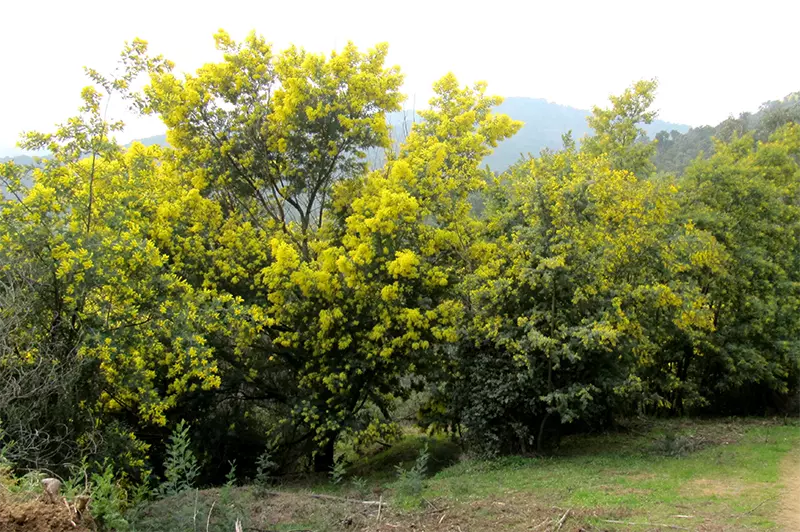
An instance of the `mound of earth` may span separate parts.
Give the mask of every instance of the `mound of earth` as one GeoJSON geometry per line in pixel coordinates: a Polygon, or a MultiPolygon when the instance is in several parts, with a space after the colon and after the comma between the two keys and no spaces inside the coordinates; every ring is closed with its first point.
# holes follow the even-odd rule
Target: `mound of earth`
{"type": "Polygon", "coordinates": [[[51,504],[38,500],[19,501],[0,493],[0,532],[91,532],[92,528],[88,527],[86,523],[73,522],[71,513],[65,505],[51,504]]]}

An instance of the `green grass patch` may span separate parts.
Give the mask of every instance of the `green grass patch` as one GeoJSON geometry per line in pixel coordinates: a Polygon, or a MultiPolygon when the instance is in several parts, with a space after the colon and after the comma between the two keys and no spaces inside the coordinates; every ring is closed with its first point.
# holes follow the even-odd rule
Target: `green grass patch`
{"type": "MultiPolygon", "coordinates": [[[[197,513],[207,516],[213,499],[218,501],[211,520],[211,530],[223,530],[238,516],[250,527],[273,530],[307,529],[321,531],[374,526],[378,514],[375,507],[339,500],[312,498],[313,492],[360,500],[385,500],[390,506],[383,509],[383,517],[393,530],[495,530],[499,531],[528,530],[541,523],[539,530],[552,530],[570,508],[562,530],[646,530],[669,524],[692,530],[776,530],[776,516],[782,493],[781,463],[791,450],[800,447],[800,426],[795,422],[732,419],[725,421],[672,420],[637,423],[620,432],[566,437],[556,454],[536,457],[508,456],[490,460],[462,459],[460,446],[446,439],[411,434],[390,447],[352,463],[339,485],[319,476],[268,488],[282,494],[272,494],[253,488],[236,488],[225,502],[221,500],[221,490],[201,491],[197,513]],[[419,483],[398,478],[398,469],[410,471],[425,445],[429,451],[428,477],[419,483]],[[609,519],[637,525],[607,523],[609,519]]],[[[138,521],[138,531],[173,530],[190,530],[195,524],[195,500],[185,493],[180,501],[160,501],[145,509],[145,523],[138,521]]]]}
{"type": "Polygon", "coordinates": [[[786,453],[800,442],[800,431],[797,426],[758,422],[739,421],[729,422],[659,422],[634,432],[569,438],[558,455],[540,458],[509,457],[488,461],[466,461],[449,468],[429,480],[423,496],[461,502],[492,497],[526,495],[542,504],[598,510],[610,515],[627,514],[629,521],[686,525],[686,518],[673,517],[677,515],[695,515],[697,519],[735,526],[774,527],[771,517],[780,494],[779,463],[786,453]],[[680,452],[674,452],[662,442],[680,438],[693,443],[680,452]],[[756,505],[766,500],[763,505],[750,512],[756,505]]]}
{"type": "Polygon", "coordinates": [[[348,470],[349,474],[377,480],[394,477],[396,468],[399,467],[407,469],[413,466],[422,449],[427,445],[430,455],[428,470],[430,474],[434,474],[457,462],[462,452],[459,445],[444,437],[430,437],[423,435],[412,435],[404,438],[386,449],[353,464],[348,470]]]}

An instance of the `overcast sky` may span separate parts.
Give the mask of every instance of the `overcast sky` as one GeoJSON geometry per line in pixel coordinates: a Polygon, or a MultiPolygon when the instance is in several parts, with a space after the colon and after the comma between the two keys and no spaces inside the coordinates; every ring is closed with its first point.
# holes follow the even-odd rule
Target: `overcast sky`
{"type": "MultiPolygon", "coordinates": [[[[407,107],[427,101],[433,81],[451,70],[465,83],[486,79],[493,94],[536,97],[580,108],[589,108],[641,78],[658,77],[660,84],[656,104],[662,119],[692,125],[715,124],[729,116],[800,89],[800,70],[797,65],[800,0],[722,1],[523,1],[342,1],[283,0],[195,2],[138,0],[131,2],[6,0],[0,10],[3,22],[0,43],[3,76],[0,85],[0,156],[20,152],[14,146],[21,130],[48,130],[53,123],[74,114],[85,79],[83,65],[110,72],[124,42],[138,36],[150,42],[150,49],[175,61],[178,70],[190,72],[205,62],[218,60],[211,35],[220,27],[239,40],[254,28],[280,49],[292,42],[315,52],[328,52],[350,40],[364,49],[384,40],[390,43],[390,63],[400,65],[406,76],[407,107]]],[[[165,128],[154,120],[126,120],[129,126],[122,140],[160,134],[165,128]]]]}

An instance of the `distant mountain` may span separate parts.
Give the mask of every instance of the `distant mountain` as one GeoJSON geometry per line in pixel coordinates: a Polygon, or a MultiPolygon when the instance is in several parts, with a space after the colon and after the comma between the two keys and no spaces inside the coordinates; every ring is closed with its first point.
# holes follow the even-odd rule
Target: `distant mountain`
{"type": "MultiPolygon", "coordinates": [[[[523,155],[531,154],[537,157],[543,148],[556,150],[562,148],[562,135],[570,131],[577,142],[585,135],[593,133],[585,119],[592,113],[587,110],[579,109],[550,102],[546,100],[521,97],[511,97],[505,99],[503,103],[496,108],[496,112],[507,114],[512,118],[526,123],[522,129],[513,137],[501,143],[493,153],[485,159],[485,163],[494,170],[501,171],[512,165],[523,155]]],[[[675,124],[655,119],[650,125],[642,124],[643,128],[651,138],[660,131],[667,129],[685,133],[690,129],[688,125],[675,124]]]]}
{"type": "MultiPolygon", "coordinates": [[[[146,146],[157,145],[164,146],[168,145],[165,134],[164,134],[154,136],[140,139],[136,139],[125,145],[125,147],[129,147],[134,142],[139,142],[146,146]]],[[[34,156],[24,155],[18,155],[16,156],[10,156],[0,157],[0,163],[5,163],[11,161],[20,165],[35,165],[34,156]]],[[[37,157],[46,159],[48,157],[48,153],[43,153],[37,157]]]]}
{"type": "Polygon", "coordinates": [[[26,155],[20,155],[16,156],[0,157],[0,163],[4,163],[12,161],[17,164],[22,165],[33,165],[34,161],[33,157],[26,155]]]}
{"type": "Polygon", "coordinates": [[[752,132],[757,140],[765,140],[777,129],[788,122],[800,123],[800,92],[795,92],[780,100],[765,102],[756,113],[741,113],[738,118],[730,117],[716,126],[704,126],[691,129],[685,132],[665,130],[654,135],[658,142],[654,162],[659,171],[677,174],[681,174],[688,165],[701,154],[707,157],[713,153],[714,148],[712,138],[717,138],[724,141],[730,140],[734,134],[740,135],[746,132],[752,132]]]}
{"type": "MultiPolygon", "coordinates": [[[[574,139],[578,142],[585,135],[593,133],[587,124],[586,119],[592,112],[561,105],[542,99],[519,97],[505,98],[503,103],[496,108],[495,112],[509,115],[513,119],[524,122],[524,126],[515,136],[500,143],[491,155],[484,160],[484,164],[495,171],[503,171],[519,160],[522,155],[532,154],[536,156],[545,148],[556,150],[562,148],[562,135],[571,131],[574,139]]],[[[405,137],[414,121],[421,121],[420,117],[409,111],[388,114],[388,122],[392,128],[394,144],[399,145],[405,137]]],[[[648,125],[642,124],[643,128],[651,138],[660,131],[667,129],[685,132],[691,128],[687,125],[677,124],[656,120],[648,125]]],[[[370,153],[370,161],[373,166],[382,162],[382,157],[370,153]]]]}
{"type": "Polygon", "coordinates": [[[135,140],[129,143],[124,146],[128,147],[134,142],[138,142],[146,146],[158,145],[159,146],[168,146],[168,143],[166,139],[166,134],[163,134],[135,140]]]}
{"type": "MultiPolygon", "coordinates": [[[[577,140],[591,132],[585,120],[591,111],[555,104],[542,99],[510,97],[497,107],[496,112],[508,114],[513,119],[522,121],[526,124],[515,136],[501,143],[492,155],[483,162],[495,171],[503,171],[517,161],[521,155],[531,154],[536,155],[544,148],[557,149],[561,148],[561,135],[571,130],[573,137],[577,140]]],[[[411,110],[389,113],[387,120],[391,126],[394,147],[398,148],[415,122],[421,121],[420,117],[411,110]]],[[[675,130],[682,133],[689,130],[689,126],[659,121],[643,128],[652,136],[662,130],[675,130]]],[[[166,135],[162,134],[136,140],[147,146],[154,145],[167,146],[166,135]]],[[[380,166],[384,160],[384,155],[379,149],[368,152],[368,159],[372,167],[380,166]]],[[[28,156],[27,165],[32,161],[28,156]]]]}
{"type": "MultiPolygon", "coordinates": [[[[12,161],[16,164],[23,166],[35,166],[37,163],[32,156],[24,155],[18,155],[20,156],[6,157],[0,157],[0,163],[4,163],[12,161]]],[[[22,185],[28,188],[32,186],[33,181],[30,170],[22,178],[22,185]]],[[[7,190],[4,184],[0,182],[0,198],[5,198],[7,190]]]]}

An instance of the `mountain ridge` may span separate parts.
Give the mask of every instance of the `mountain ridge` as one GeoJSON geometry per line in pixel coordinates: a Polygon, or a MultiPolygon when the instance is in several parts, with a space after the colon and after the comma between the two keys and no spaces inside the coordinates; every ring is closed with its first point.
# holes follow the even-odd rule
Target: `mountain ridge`
{"type": "MultiPolygon", "coordinates": [[[[525,122],[525,126],[513,137],[501,143],[492,155],[483,162],[493,170],[503,171],[519,159],[520,155],[530,154],[537,155],[543,148],[556,149],[561,147],[562,134],[572,131],[573,137],[579,140],[583,135],[591,132],[586,122],[586,117],[590,115],[591,111],[554,103],[542,98],[520,97],[508,97],[496,108],[494,112],[508,114],[513,119],[525,122]]],[[[397,145],[403,140],[414,121],[422,119],[412,110],[405,110],[389,114],[387,121],[393,130],[393,140],[397,145]]],[[[652,138],[660,130],[676,130],[683,133],[689,130],[690,126],[655,120],[651,125],[644,128],[652,138]]],[[[167,145],[165,133],[135,140],[131,142],[140,142],[145,145],[167,145]]],[[[14,160],[20,164],[32,164],[32,157],[25,155],[0,158],[0,162],[14,160]]],[[[371,153],[369,159],[379,163],[381,157],[371,153]]]]}

